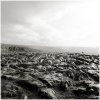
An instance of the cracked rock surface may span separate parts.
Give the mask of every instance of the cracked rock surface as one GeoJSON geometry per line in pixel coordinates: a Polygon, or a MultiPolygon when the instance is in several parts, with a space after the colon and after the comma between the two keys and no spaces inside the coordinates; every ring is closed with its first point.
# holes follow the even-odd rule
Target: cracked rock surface
{"type": "Polygon", "coordinates": [[[22,53],[16,52],[15,52],[8,54],[3,54],[2,52],[1,59],[1,97],[4,99],[25,99],[23,98],[32,99],[99,99],[99,55],[92,55],[77,53],[34,53],[26,52],[22,53]]]}

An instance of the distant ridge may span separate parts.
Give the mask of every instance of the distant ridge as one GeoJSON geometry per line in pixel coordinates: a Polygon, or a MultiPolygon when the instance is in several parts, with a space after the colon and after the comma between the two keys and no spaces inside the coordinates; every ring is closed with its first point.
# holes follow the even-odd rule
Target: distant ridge
{"type": "Polygon", "coordinates": [[[82,52],[86,54],[90,54],[95,55],[99,54],[99,48],[87,47],[54,47],[44,46],[40,46],[26,45],[21,45],[7,44],[3,44],[2,42],[1,47],[1,49],[5,49],[5,48],[10,46],[21,47],[25,49],[27,51],[36,52],[40,52],[49,53],[47,52],[51,53],[55,53],[53,52],[59,53],[57,52],[61,53],[65,52],[66,53],[82,53],[82,52]]]}
{"type": "Polygon", "coordinates": [[[1,52],[4,53],[17,51],[20,52],[42,52],[42,51],[35,49],[33,49],[29,47],[23,45],[19,45],[9,44],[1,44],[1,52]]]}

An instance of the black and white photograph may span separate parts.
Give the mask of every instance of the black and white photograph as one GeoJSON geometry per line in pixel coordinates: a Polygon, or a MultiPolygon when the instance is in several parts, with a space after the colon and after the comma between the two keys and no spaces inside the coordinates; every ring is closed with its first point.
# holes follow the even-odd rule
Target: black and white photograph
{"type": "Polygon", "coordinates": [[[1,80],[1,99],[31,99],[77,99],[99,99],[99,93],[100,85],[99,80],[100,76],[99,71],[99,39],[100,29],[99,25],[100,19],[99,13],[100,5],[99,0],[40,0],[30,0],[32,1],[24,0],[19,1],[15,0],[1,0],[1,74],[0,72],[1,80]]]}

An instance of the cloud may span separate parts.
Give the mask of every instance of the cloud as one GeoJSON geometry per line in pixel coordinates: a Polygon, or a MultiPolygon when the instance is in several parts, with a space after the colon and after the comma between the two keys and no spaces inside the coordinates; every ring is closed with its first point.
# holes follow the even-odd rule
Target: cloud
{"type": "Polygon", "coordinates": [[[55,45],[59,44],[63,37],[62,36],[62,32],[59,31],[61,30],[59,30],[47,23],[41,19],[37,18],[33,17],[35,18],[30,18],[30,20],[28,19],[27,21],[29,25],[30,29],[32,29],[32,31],[35,31],[39,36],[38,37],[41,43],[45,44],[46,45],[50,44],[48,45],[57,44],[55,45]]]}
{"type": "Polygon", "coordinates": [[[97,12],[98,6],[95,4],[97,4],[97,0],[96,1],[96,3],[94,0],[88,1],[85,0],[81,2],[72,2],[74,1],[68,2],[32,2],[27,3],[23,2],[19,3],[14,2],[10,4],[10,1],[8,5],[6,2],[6,6],[3,2],[4,5],[2,11],[2,35],[1,33],[2,38],[2,42],[12,43],[21,44],[28,44],[39,45],[58,46],[98,46],[98,40],[99,35],[98,35],[100,31],[97,29],[99,29],[98,20],[99,19],[98,14],[98,10],[97,12]],[[9,6],[9,4],[11,5],[13,6],[9,6]]]}

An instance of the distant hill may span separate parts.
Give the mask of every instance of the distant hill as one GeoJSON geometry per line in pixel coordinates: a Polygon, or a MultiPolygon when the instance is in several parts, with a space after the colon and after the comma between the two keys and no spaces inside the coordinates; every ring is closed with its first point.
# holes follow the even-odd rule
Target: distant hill
{"type": "Polygon", "coordinates": [[[42,52],[42,51],[28,47],[23,45],[22,47],[22,45],[18,45],[8,44],[1,44],[1,52],[4,53],[18,52],[42,52]]]}
{"type": "Polygon", "coordinates": [[[1,44],[1,51],[4,52],[5,52],[5,49],[9,47],[16,47],[18,51],[22,52],[23,51],[33,52],[37,52],[52,53],[59,53],[57,52],[62,53],[64,52],[69,53],[82,53],[82,52],[86,54],[93,54],[93,55],[97,54],[95,55],[99,54],[99,49],[98,48],[86,47],[55,47],[41,46],[26,45],[19,45],[5,44],[1,44]]]}

